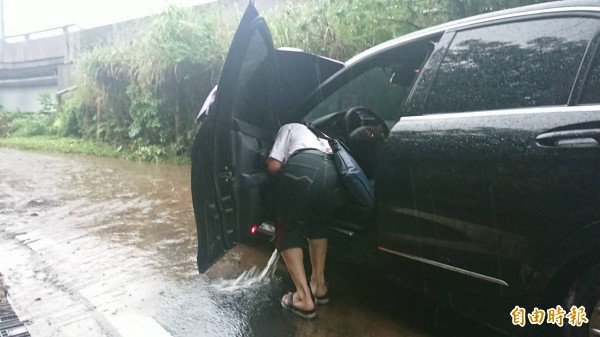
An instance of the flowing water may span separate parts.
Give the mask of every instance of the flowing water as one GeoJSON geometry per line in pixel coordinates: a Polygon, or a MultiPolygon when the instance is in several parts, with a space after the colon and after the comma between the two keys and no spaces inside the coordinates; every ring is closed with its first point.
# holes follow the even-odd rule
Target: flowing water
{"type": "Polygon", "coordinates": [[[444,336],[430,331],[431,319],[418,303],[405,295],[390,297],[390,288],[380,286],[369,276],[350,270],[345,266],[329,261],[327,270],[332,300],[330,304],[318,307],[316,320],[307,322],[282,309],[279,300],[293,285],[276,252],[270,255],[273,245],[236,246],[202,276],[196,268],[196,232],[191,201],[189,167],[135,163],[123,160],[0,149],[0,271],[4,276],[14,308],[27,323],[32,336],[50,337],[151,336],[350,336],[444,336]]]}
{"type": "Polygon", "coordinates": [[[278,279],[268,281],[263,278],[262,286],[235,291],[225,291],[210,285],[217,284],[219,279],[234,279],[253,266],[264,266],[268,258],[267,252],[256,248],[240,246],[233,250],[206,275],[199,275],[195,262],[196,236],[189,184],[189,167],[144,164],[112,159],[28,152],[0,149],[0,270],[4,275],[15,308],[28,323],[33,336],[124,336],[131,330],[142,332],[147,328],[176,336],[190,336],[239,335],[251,330],[246,320],[257,306],[269,304],[270,289],[282,285],[278,279]]]}
{"type": "Polygon", "coordinates": [[[239,290],[258,285],[264,284],[269,281],[271,277],[273,277],[277,269],[277,265],[280,255],[276,249],[272,254],[265,267],[261,269],[257,266],[253,266],[248,270],[244,271],[240,276],[234,279],[228,280],[221,279],[213,283],[213,286],[217,289],[224,291],[239,291],[239,290]]]}

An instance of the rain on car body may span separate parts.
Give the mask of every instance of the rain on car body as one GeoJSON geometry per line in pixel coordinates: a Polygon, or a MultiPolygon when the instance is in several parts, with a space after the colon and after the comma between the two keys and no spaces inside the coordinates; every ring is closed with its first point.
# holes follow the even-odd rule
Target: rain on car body
{"type": "Polygon", "coordinates": [[[192,156],[192,190],[198,234],[198,266],[202,272],[233,246],[250,238],[253,226],[268,222],[268,176],[263,166],[278,128],[285,123],[304,122],[345,141],[375,186],[377,205],[370,212],[349,201],[336,215],[331,239],[348,244],[369,263],[385,265],[397,282],[507,332],[524,336],[541,331],[569,336],[600,336],[600,260],[600,80],[600,3],[596,1],[567,1],[524,7],[481,15],[418,31],[371,48],[344,63],[291,49],[275,49],[266,24],[251,4],[246,10],[228,54],[214,102],[208,113],[201,116],[202,124],[196,138],[192,156]],[[566,309],[584,306],[589,322],[579,327],[565,323],[560,329],[554,324],[520,326],[511,321],[510,311],[518,307],[526,310],[555,308],[558,304],[566,309]]]}

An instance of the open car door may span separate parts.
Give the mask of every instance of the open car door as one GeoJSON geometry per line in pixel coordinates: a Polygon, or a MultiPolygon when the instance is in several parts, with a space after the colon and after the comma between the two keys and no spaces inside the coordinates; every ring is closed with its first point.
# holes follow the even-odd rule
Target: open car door
{"type": "Polygon", "coordinates": [[[344,66],[341,62],[290,49],[275,49],[269,30],[264,20],[250,2],[243,16],[227,55],[214,101],[195,138],[192,153],[192,195],[198,239],[198,267],[200,272],[204,272],[228,250],[251,237],[251,228],[269,218],[267,184],[269,178],[265,168],[265,162],[279,127],[284,124],[295,121],[291,115],[292,108],[324,81],[344,66]]]}

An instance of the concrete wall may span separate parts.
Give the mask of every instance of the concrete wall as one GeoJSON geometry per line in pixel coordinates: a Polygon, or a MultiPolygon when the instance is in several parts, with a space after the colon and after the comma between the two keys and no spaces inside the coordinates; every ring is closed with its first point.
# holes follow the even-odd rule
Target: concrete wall
{"type": "Polygon", "coordinates": [[[15,63],[28,62],[52,58],[63,57],[70,61],[74,55],[75,44],[74,46],[73,32],[61,35],[43,38],[10,43],[5,43],[3,48],[2,63],[15,63]]]}
{"type": "Polygon", "coordinates": [[[57,89],[57,85],[51,85],[49,86],[21,87],[7,88],[0,88],[0,103],[6,111],[10,111],[14,112],[18,111],[25,112],[38,112],[42,107],[38,99],[39,95],[43,93],[56,93],[57,89]]]}
{"type": "Polygon", "coordinates": [[[72,77],[73,69],[73,61],[78,54],[100,43],[112,43],[124,37],[131,37],[137,24],[130,22],[125,22],[77,32],[68,32],[65,28],[65,33],[60,35],[9,43],[1,41],[0,52],[0,104],[8,111],[19,111],[28,112],[39,111],[41,107],[38,99],[39,93],[48,92],[52,95],[75,84],[72,77]]]}
{"type": "Polygon", "coordinates": [[[39,111],[41,107],[38,101],[38,95],[43,92],[48,92],[53,95],[60,91],[75,85],[72,75],[73,71],[73,62],[77,55],[99,44],[112,44],[118,41],[128,41],[134,37],[137,30],[147,24],[148,20],[143,18],[80,31],[69,32],[69,27],[62,27],[63,34],[38,38],[34,38],[27,35],[22,37],[25,41],[9,42],[0,39],[0,103],[7,111],[21,111],[28,112],[39,111]]]}

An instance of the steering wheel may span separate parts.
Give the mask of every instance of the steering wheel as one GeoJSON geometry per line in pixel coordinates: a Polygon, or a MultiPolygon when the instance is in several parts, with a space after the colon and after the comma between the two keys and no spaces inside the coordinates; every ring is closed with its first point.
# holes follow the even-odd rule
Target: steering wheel
{"type": "Polygon", "coordinates": [[[382,141],[389,135],[389,129],[384,120],[379,115],[369,108],[362,106],[357,106],[349,109],[345,114],[343,119],[346,136],[352,141],[365,142],[382,141]],[[373,118],[375,125],[363,125],[364,120],[362,115],[363,113],[368,115],[373,118]],[[356,121],[360,122],[360,126],[356,127],[356,121]]]}

